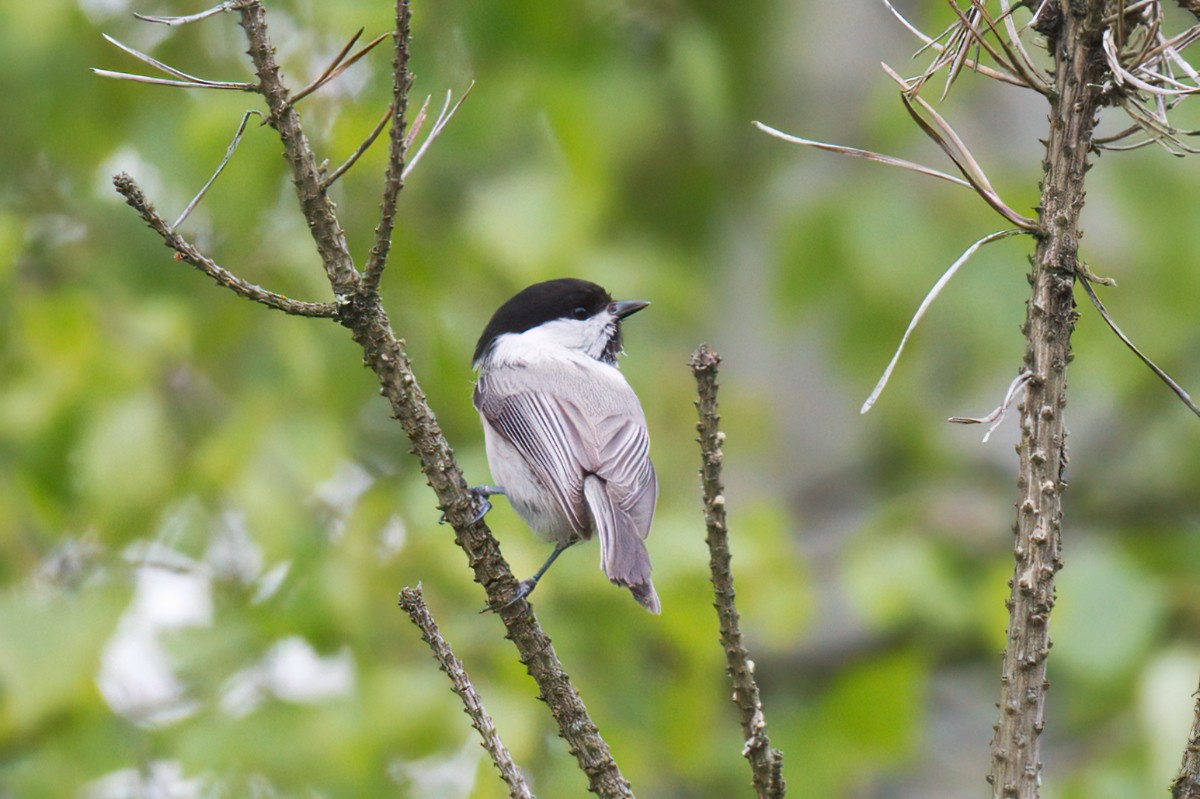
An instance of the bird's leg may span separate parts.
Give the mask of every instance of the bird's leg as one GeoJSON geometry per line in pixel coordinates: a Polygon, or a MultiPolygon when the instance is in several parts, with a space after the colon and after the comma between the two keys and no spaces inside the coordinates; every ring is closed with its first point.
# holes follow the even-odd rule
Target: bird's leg
{"type": "MultiPolygon", "coordinates": [[[[544,563],[533,576],[520,582],[516,594],[507,602],[495,610],[499,610],[507,607],[519,600],[528,597],[532,592],[541,578],[561,553],[579,541],[578,537],[572,539],[565,543],[559,543],[544,563]]],[[[490,607],[483,610],[492,609],[490,607]]]]}
{"type": "MultiPolygon", "coordinates": [[[[467,491],[474,499],[478,507],[477,513],[468,521],[468,525],[474,524],[484,518],[493,507],[488,498],[493,495],[507,495],[503,487],[484,484],[479,486],[468,487],[467,491]]],[[[444,511],[439,519],[439,524],[444,524],[446,520],[446,515],[444,511]]]]}

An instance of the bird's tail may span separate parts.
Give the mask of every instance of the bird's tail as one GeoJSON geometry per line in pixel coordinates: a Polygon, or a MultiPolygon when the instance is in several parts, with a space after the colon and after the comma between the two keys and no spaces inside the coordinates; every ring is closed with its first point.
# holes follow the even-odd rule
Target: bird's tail
{"type": "Polygon", "coordinates": [[[661,605],[651,579],[651,562],[642,537],[632,517],[614,502],[605,480],[594,475],[587,475],[584,480],[584,494],[593,517],[600,543],[601,567],[611,582],[628,588],[639,603],[655,615],[661,612],[661,605]]]}

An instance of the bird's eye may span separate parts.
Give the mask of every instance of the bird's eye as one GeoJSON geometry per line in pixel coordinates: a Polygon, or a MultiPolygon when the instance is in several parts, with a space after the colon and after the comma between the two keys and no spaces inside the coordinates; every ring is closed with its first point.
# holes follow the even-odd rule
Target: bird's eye
{"type": "Polygon", "coordinates": [[[573,315],[575,319],[582,320],[586,319],[589,316],[587,307],[582,306],[578,306],[573,309],[573,315]]]}

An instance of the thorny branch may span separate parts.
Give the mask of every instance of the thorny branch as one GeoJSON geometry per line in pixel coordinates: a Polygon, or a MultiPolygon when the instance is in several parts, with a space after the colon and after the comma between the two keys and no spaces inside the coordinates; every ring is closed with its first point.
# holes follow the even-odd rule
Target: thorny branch
{"type": "MultiPolygon", "coordinates": [[[[1061,566],[1062,495],[1067,457],[1063,410],[1066,403],[1066,367],[1072,357],[1070,341],[1077,315],[1072,291],[1077,278],[1108,326],[1193,411],[1198,410],[1186,392],[1133,345],[1112,320],[1090,285],[1092,278],[1079,254],[1079,215],[1084,199],[1084,180],[1091,154],[1099,149],[1127,149],[1155,142],[1175,156],[1198,151],[1181,140],[1196,133],[1175,128],[1169,114],[1183,101],[1200,92],[1200,73],[1183,58],[1182,51],[1200,39],[1200,24],[1172,36],[1164,32],[1161,0],[1040,0],[1030,4],[999,0],[1000,14],[989,11],[986,0],[951,3],[957,19],[939,36],[925,35],[885,0],[889,10],[935,54],[929,67],[915,78],[904,79],[884,67],[901,88],[901,99],[917,126],[944,150],[979,197],[1017,226],[1037,239],[1027,311],[1025,362],[1009,394],[1021,389],[1019,466],[1014,575],[1010,585],[1008,643],[1004,655],[1000,714],[992,744],[992,769],[989,777],[995,798],[1035,799],[1041,787],[1039,739],[1044,723],[1050,613],[1055,601],[1054,577],[1061,566]],[[947,91],[965,67],[994,80],[1029,88],[1046,97],[1051,107],[1038,219],[1023,217],[1002,202],[973,156],[950,125],[918,94],[935,73],[945,70],[947,91]],[[1133,124],[1106,139],[1093,139],[1097,115],[1104,105],[1121,108],[1133,124]],[[1049,75],[1029,56],[1020,35],[1028,29],[1041,35],[1052,60],[1049,75]],[[1012,15],[1020,7],[1033,12],[1022,28],[1012,15]],[[982,65],[984,54],[997,66],[982,65]]],[[[944,173],[879,154],[791,137],[796,143],[862,157],[945,178],[944,173]]],[[[1200,3],[1182,0],[1179,4],[1200,18],[1200,3]]],[[[998,417],[1011,400],[1008,396],[994,415],[998,417]]],[[[1182,774],[1176,788],[1188,779],[1182,774]]]]}
{"type": "Polygon", "coordinates": [[[719,354],[703,343],[692,355],[689,362],[697,383],[699,421],[697,425],[702,458],[701,473],[711,574],[722,644],[726,655],[726,671],[733,685],[733,701],[739,708],[745,743],[743,754],[750,763],[754,785],[760,799],[780,799],[787,793],[782,771],[783,753],[771,747],[755,674],[755,667],[742,641],[739,616],[736,607],[725,511],[725,500],[721,472],[723,460],[722,446],[725,436],[719,429],[719,416],[717,399],[719,354]]]}
{"type": "MultiPolygon", "coordinates": [[[[236,9],[250,46],[248,51],[259,81],[253,88],[267,101],[268,122],[279,134],[300,204],[335,297],[335,303],[320,307],[321,314],[334,317],[363,349],[364,363],[376,373],[382,393],[413,444],[413,450],[474,572],[474,578],[486,590],[489,606],[501,608],[498,613],[523,663],[539,686],[539,698],[547,703],[563,737],[588,780],[589,790],[603,797],[633,797],[631,791],[526,600],[509,603],[518,586],[487,525],[476,517],[475,505],[463,475],[416,378],[402,340],[396,338],[376,290],[390,247],[396,201],[404,168],[405,118],[408,88],[409,0],[397,0],[391,141],[380,224],[365,276],[354,267],[343,229],[322,180],[321,169],[302,128],[291,94],[282,81],[261,0],[237,0],[218,9],[236,9]]],[[[117,176],[117,186],[144,219],[180,257],[239,293],[281,309],[289,307],[278,295],[252,296],[240,280],[214,266],[161,220],[130,176],[117,176]]]]}
{"type": "Polygon", "coordinates": [[[388,164],[380,208],[380,220],[375,232],[375,242],[369,254],[365,272],[365,285],[370,295],[377,295],[380,283],[390,250],[397,199],[403,185],[406,148],[405,131],[408,96],[412,79],[408,69],[411,14],[409,0],[397,0],[395,42],[393,65],[393,93],[388,164]]]}
{"type": "Polygon", "coordinates": [[[128,174],[122,173],[115,176],[113,180],[116,189],[139,215],[163,240],[166,245],[176,252],[176,259],[185,262],[208,275],[220,285],[230,289],[239,295],[289,314],[322,318],[334,318],[337,314],[337,307],[331,303],[317,303],[297,301],[250,283],[219,266],[174,230],[157,212],[144,195],[140,188],[128,174]]]}
{"type": "Polygon", "coordinates": [[[483,747],[489,754],[501,777],[508,787],[510,796],[514,799],[532,799],[533,795],[499,735],[492,720],[475,690],[461,660],[454,655],[449,645],[442,636],[424,600],[420,585],[416,589],[407,587],[401,590],[399,604],[421,632],[421,637],[429,646],[442,671],[450,678],[453,692],[460,697],[473,727],[481,734],[483,747]]]}
{"type": "Polygon", "coordinates": [[[1193,695],[1196,701],[1194,711],[1194,719],[1188,741],[1186,745],[1179,773],[1171,785],[1171,793],[1172,799],[1200,799],[1200,689],[1193,695]]]}

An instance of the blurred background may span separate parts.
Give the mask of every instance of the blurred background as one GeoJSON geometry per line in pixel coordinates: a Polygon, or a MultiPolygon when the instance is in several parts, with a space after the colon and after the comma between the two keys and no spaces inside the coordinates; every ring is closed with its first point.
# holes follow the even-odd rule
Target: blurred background
{"type": "MultiPolygon", "coordinates": [[[[755,131],[754,119],[805,137],[859,146],[951,169],[909,120],[879,62],[914,75],[916,42],[879,2],[641,0],[487,3],[446,0],[413,5],[414,100],[476,88],[404,188],[385,305],[471,482],[489,479],[471,396],[470,355],[487,316],[515,291],[536,280],[575,274],[654,305],[627,323],[624,369],[648,413],[662,495],[650,546],[665,613],[653,618],[602,578],[595,544],[568,552],[536,592],[537,613],[637,794],[652,797],[751,796],[709,594],[688,354],[703,340],[720,350],[726,479],[739,607],[762,687],[770,733],[795,797],[985,797],[1011,562],[1016,428],[1010,417],[984,445],[981,428],[945,424],[995,408],[1020,366],[1029,239],[1007,239],[978,252],[928,313],[873,412],[858,413],[923,295],[966,247],[1005,224],[964,188],[789,144],[755,131]]],[[[145,71],[102,33],[206,79],[250,80],[244,40],[232,14],[175,29],[138,22],[130,13],[193,14],[205,2],[56,1],[7,4],[0,14],[0,87],[7,109],[0,146],[0,797],[497,797],[505,795],[455,698],[395,598],[417,582],[538,796],[583,796],[585,782],[483,598],[356,346],[335,323],[287,317],[239,299],[178,263],[112,191],[111,174],[129,170],[171,219],[212,173],[254,95],[176,90],[97,78],[87,68],[145,71]]],[[[1111,335],[1082,295],[1068,410],[1071,458],[1044,753],[1046,797],[1160,796],[1180,763],[1200,667],[1200,423],[1111,335]]],[[[1119,281],[1101,295],[1126,332],[1187,388],[1200,391],[1199,163],[1150,149],[1104,155],[1090,174],[1082,243],[1091,270],[1119,281]]],[[[331,299],[270,130],[251,123],[239,151],[183,231],[223,266],[296,299],[331,299]]],[[[1027,214],[1035,207],[1047,112],[1042,98],[965,73],[940,109],[960,131],[1008,204],[1027,214]]],[[[287,81],[307,84],[360,26],[368,39],[392,27],[391,3],[280,1],[268,17],[287,81]]],[[[336,165],[355,149],[387,106],[391,55],[384,46],[299,107],[316,151],[336,165]]],[[[335,198],[359,264],[371,245],[386,148],[382,142],[336,187],[335,198]]],[[[518,575],[530,574],[548,553],[501,500],[489,519],[518,575]]],[[[953,18],[944,3],[897,2],[916,24],[936,33],[953,18]]]]}

